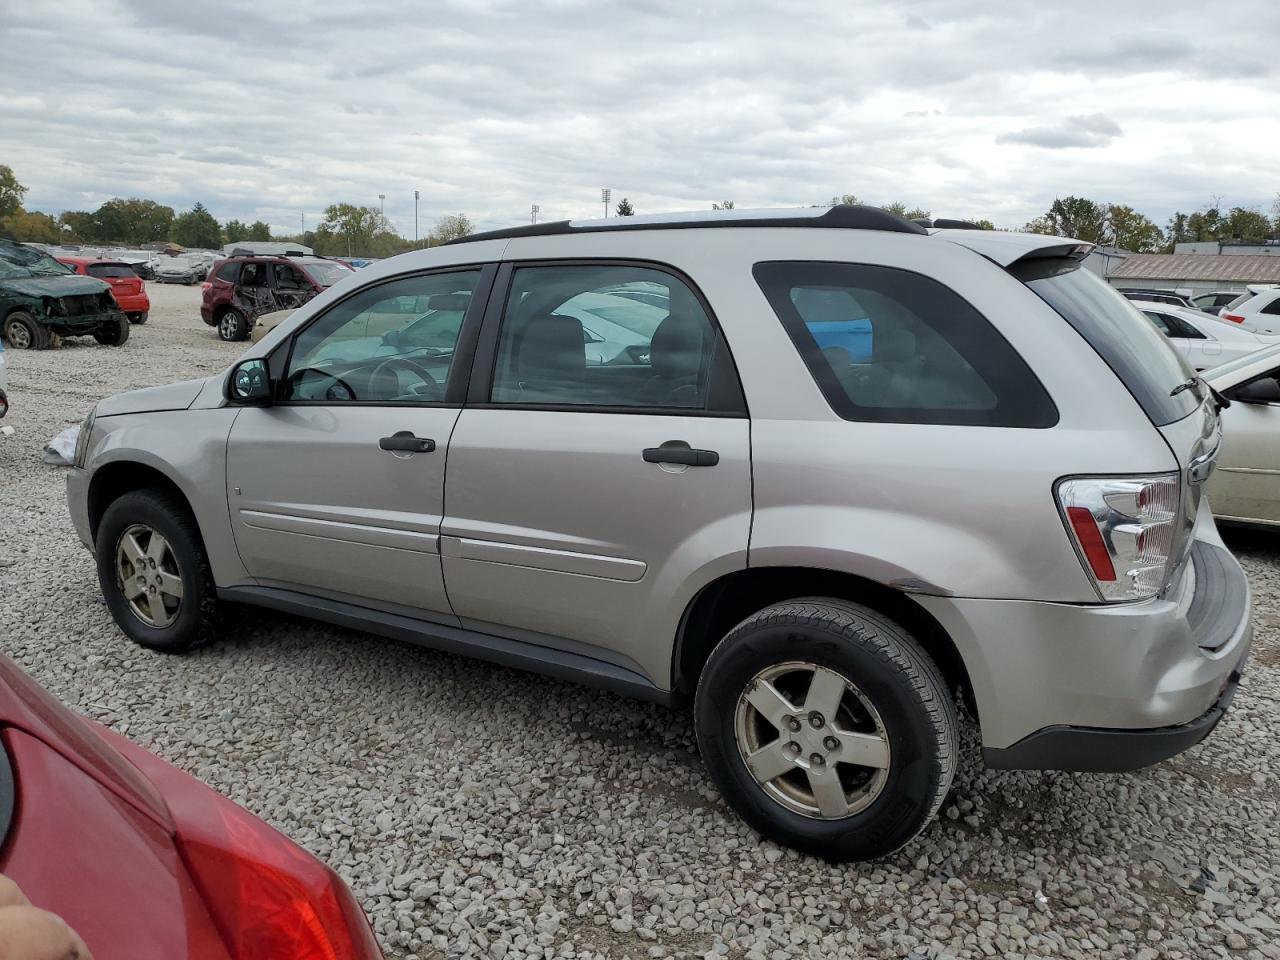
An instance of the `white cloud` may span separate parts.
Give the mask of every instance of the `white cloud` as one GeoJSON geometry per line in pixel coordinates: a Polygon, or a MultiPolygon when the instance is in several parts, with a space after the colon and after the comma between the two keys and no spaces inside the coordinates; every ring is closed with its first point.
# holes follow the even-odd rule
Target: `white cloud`
{"type": "Polygon", "coordinates": [[[728,197],[745,206],[816,203],[848,191],[875,203],[900,200],[949,216],[987,217],[1002,225],[1019,225],[1068,192],[1135,205],[1159,220],[1220,193],[1228,204],[1270,205],[1280,134],[1272,93],[1280,67],[1272,48],[1280,30],[1280,3],[1250,0],[1215,7],[1198,2],[1034,4],[1020,0],[816,3],[783,8],[757,2],[647,0],[327,3],[186,5],[163,2],[64,0],[53,18],[44,9],[9,8],[0,22],[1,157],[29,188],[28,206],[53,212],[92,207],[112,196],[147,196],[183,210],[198,199],[220,218],[265,219],[282,230],[317,223],[325,205],[339,200],[371,204],[384,192],[388,214],[404,234],[413,233],[413,189],[421,191],[421,232],[442,215],[464,210],[482,229],[525,221],[535,201],[543,219],[600,215],[599,187],[630,198],[639,212],[699,208],[728,197]]]}

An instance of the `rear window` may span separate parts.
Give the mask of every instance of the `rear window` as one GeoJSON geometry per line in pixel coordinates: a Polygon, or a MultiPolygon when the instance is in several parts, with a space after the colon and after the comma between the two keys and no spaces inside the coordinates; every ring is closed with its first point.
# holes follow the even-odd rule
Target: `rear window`
{"type": "Polygon", "coordinates": [[[109,263],[105,264],[89,264],[86,272],[91,276],[102,278],[137,278],[136,274],[128,265],[121,263],[109,263]]]}
{"type": "Polygon", "coordinates": [[[1160,426],[1180,420],[1198,407],[1200,400],[1196,390],[1184,390],[1172,396],[1173,389],[1196,374],[1155,326],[1112,287],[1074,260],[1052,258],[1019,261],[1009,270],[1054,309],[1093,347],[1129,390],[1155,425],[1160,426]]]}
{"type": "Polygon", "coordinates": [[[833,410],[844,420],[1041,428],[1057,423],[1057,411],[1047,392],[1016,351],[982,315],[950,289],[932,279],[909,271],[874,265],[816,262],[773,262],[756,264],[753,274],[833,410]]]}
{"type": "Polygon", "coordinates": [[[1246,291],[1231,300],[1225,305],[1227,309],[1234,309],[1253,297],[1256,294],[1246,291]]]}

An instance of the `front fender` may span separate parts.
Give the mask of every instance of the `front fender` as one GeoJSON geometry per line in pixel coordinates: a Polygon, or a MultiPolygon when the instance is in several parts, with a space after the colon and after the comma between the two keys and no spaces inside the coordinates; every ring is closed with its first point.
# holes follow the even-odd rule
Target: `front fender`
{"type": "Polygon", "coordinates": [[[191,505],[218,587],[252,582],[241,561],[232,538],[226,487],[226,452],[229,433],[239,409],[227,408],[208,410],[180,410],[128,416],[101,416],[96,419],[86,461],[90,495],[96,478],[102,476],[103,469],[115,464],[136,464],[158,472],[174,484],[191,505]]]}

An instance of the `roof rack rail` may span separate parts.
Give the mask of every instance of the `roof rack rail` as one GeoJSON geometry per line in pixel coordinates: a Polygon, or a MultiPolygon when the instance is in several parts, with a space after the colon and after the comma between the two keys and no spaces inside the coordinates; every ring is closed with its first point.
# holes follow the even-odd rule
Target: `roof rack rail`
{"type": "Polygon", "coordinates": [[[966,230],[979,230],[984,229],[976,223],[964,220],[944,218],[931,219],[927,218],[917,218],[913,221],[926,228],[931,227],[937,229],[966,230]]]}
{"type": "Polygon", "coordinates": [[[659,215],[584,221],[562,220],[477,233],[447,241],[452,244],[524,237],[646,230],[727,228],[740,227],[826,228],[874,230],[911,234],[927,234],[927,230],[919,224],[878,208],[859,205],[835,205],[820,213],[797,210],[730,211],[719,215],[712,213],[659,215]]]}

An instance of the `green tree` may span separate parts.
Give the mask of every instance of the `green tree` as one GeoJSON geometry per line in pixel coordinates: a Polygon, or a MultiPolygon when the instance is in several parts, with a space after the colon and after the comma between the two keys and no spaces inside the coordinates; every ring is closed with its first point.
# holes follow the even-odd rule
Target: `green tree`
{"type": "Polygon", "coordinates": [[[0,164],[0,219],[6,218],[19,211],[28,188],[19,183],[13,171],[9,166],[0,164]]]}
{"type": "Polygon", "coordinates": [[[1191,240],[1187,215],[1178,210],[1170,220],[1166,228],[1167,243],[1165,252],[1172,252],[1175,244],[1191,240]]]}
{"type": "Polygon", "coordinates": [[[82,242],[92,240],[95,230],[95,225],[92,213],[85,211],[64,211],[58,218],[58,222],[68,240],[82,242]]]}
{"type": "Polygon", "coordinates": [[[1067,237],[1097,244],[1102,241],[1105,207],[1085,198],[1069,196],[1055,199],[1046,214],[1031,221],[1023,227],[1025,232],[1067,237]]]}
{"type": "Polygon", "coordinates": [[[919,208],[908,208],[905,203],[899,202],[895,202],[885,205],[881,209],[886,211],[908,219],[929,219],[931,216],[930,211],[919,208]]]}
{"type": "Polygon", "coordinates": [[[712,206],[712,210],[733,210],[735,207],[734,201],[730,200],[724,200],[718,203],[713,202],[712,206]]]}
{"type": "Polygon", "coordinates": [[[234,243],[249,239],[249,228],[242,222],[237,219],[232,219],[227,221],[224,227],[224,235],[227,243],[234,243]]]}
{"type": "Polygon", "coordinates": [[[981,229],[986,230],[994,230],[995,226],[993,222],[987,219],[980,219],[975,221],[974,220],[975,225],[981,229]]]}
{"type": "Polygon", "coordinates": [[[1118,248],[1135,252],[1147,253],[1159,251],[1164,245],[1164,237],[1159,227],[1147,217],[1127,205],[1109,204],[1106,217],[1110,225],[1106,239],[1118,248]]]}
{"type": "Polygon", "coordinates": [[[15,213],[0,219],[0,223],[14,239],[20,242],[33,242],[56,244],[62,241],[62,232],[56,220],[48,214],[33,211],[29,212],[19,208],[15,213]]]}
{"type": "Polygon", "coordinates": [[[860,205],[862,201],[855,195],[848,193],[836,196],[834,196],[827,206],[846,205],[860,205]]]}
{"type": "Polygon", "coordinates": [[[101,242],[123,242],[135,245],[169,239],[174,220],[173,208],[152,201],[138,198],[113,198],[100,206],[93,214],[94,228],[84,239],[101,242]]]}
{"type": "Polygon", "coordinates": [[[620,217],[625,217],[634,215],[634,209],[628,198],[624,197],[616,206],[616,215],[620,217]]]}
{"type": "Polygon", "coordinates": [[[1258,210],[1234,207],[1228,213],[1221,223],[1219,239],[1227,240],[1232,239],[1260,241],[1269,237],[1272,233],[1272,222],[1258,210]]]}
{"type": "Polygon", "coordinates": [[[175,242],[185,247],[198,248],[216,248],[221,245],[221,229],[217,221],[203,206],[200,202],[196,202],[192,209],[180,215],[173,221],[171,237],[175,242]]]}
{"type": "Polygon", "coordinates": [[[437,222],[435,227],[429,235],[429,246],[435,246],[457,238],[462,237],[474,232],[473,224],[465,214],[459,214],[443,216],[437,222]]]}
{"type": "Polygon", "coordinates": [[[325,255],[375,257],[389,256],[411,245],[396,234],[378,208],[339,202],[326,208],[324,219],[314,234],[314,242],[310,244],[318,253],[325,255]]]}
{"type": "Polygon", "coordinates": [[[266,242],[272,240],[270,226],[262,220],[258,220],[248,227],[248,234],[247,239],[253,241],[266,242]]]}

